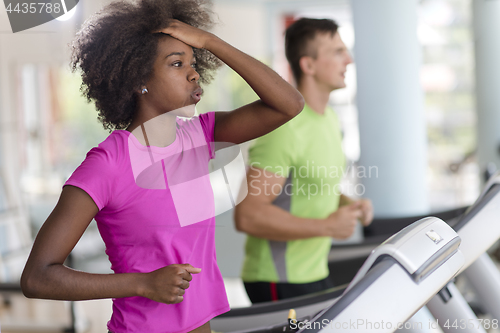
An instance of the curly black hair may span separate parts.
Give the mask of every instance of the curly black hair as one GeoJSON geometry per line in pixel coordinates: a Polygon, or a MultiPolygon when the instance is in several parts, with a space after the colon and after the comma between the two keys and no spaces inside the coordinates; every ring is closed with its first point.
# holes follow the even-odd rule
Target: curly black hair
{"type": "MultiPolygon", "coordinates": [[[[166,35],[151,32],[168,27],[170,20],[175,19],[204,30],[211,28],[215,23],[209,0],[122,0],[111,3],[85,21],[72,43],[71,68],[73,72],[80,68],[83,82],[80,89],[89,102],[94,101],[98,112],[98,119],[110,133],[113,129],[125,129],[131,122],[136,109],[138,92],[143,84],[151,77],[159,40],[166,35]]],[[[213,77],[212,72],[222,65],[221,61],[207,50],[193,48],[196,64],[196,71],[200,74],[199,84],[208,84],[213,77]]]]}

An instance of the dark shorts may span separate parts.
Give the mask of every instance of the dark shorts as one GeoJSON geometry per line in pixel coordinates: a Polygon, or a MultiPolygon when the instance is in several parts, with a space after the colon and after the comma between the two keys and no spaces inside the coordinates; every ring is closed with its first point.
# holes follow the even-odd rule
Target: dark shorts
{"type": "Polygon", "coordinates": [[[326,279],[304,284],[281,283],[263,282],[245,282],[244,285],[247,293],[252,303],[267,302],[300,296],[321,291],[335,286],[330,278],[326,278],[326,279]]]}

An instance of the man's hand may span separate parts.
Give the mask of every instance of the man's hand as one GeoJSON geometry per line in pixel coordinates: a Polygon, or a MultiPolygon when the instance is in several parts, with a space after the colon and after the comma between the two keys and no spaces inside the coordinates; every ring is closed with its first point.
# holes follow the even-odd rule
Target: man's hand
{"type": "Polygon", "coordinates": [[[145,273],[145,282],[140,293],[143,296],[158,302],[170,304],[179,303],[183,301],[183,295],[185,294],[185,290],[189,288],[189,283],[192,279],[192,274],[196,274],[201,272],[201,268],[196,268],[189,264],[174,264],[156,270],[149,273],[145,273]]]}
{"type": "Polygon", "coordinates": [[[373,213],[373,207],[370,199],[361,199],[356,202],[360,203],[362,214],[360,221],[364,227],[370,225],[373,219],[374,214],[373,213]]]}
{"type": "Polygon", "coordinates": [[[358,219],[362,217],[363,213],[361,207],[362,203],[358,201],[351,204],[345,205],[337,209],[334,213],[330,214],[326,220],[327,224],[327,234],[331,237],[338,239],[345,239],[350,237],[353,233],[355,229],[358,219]]]}
{"type": "Polygon", "coordinates": [[[365,228],[367,226],[372,223],[373,217],[373,207],[371,201],[372,200],[366,199],[354,200],[347,196],[343,194],[341,194],[339,201],[339,207],[352,204],[355,203],[360,203],[360,207],[362,211],[362,215],[359,220],[365,228]]]}
{"type": "Polygon", "coordinates": [[[202,30],[180,21],[172,18],[168,27],[158,31],[154,31],[154,33],[162,33],[167,34],[193,47],[200,49],[205,48],[208,40],[215,37],[212,33],[202,30]]]}

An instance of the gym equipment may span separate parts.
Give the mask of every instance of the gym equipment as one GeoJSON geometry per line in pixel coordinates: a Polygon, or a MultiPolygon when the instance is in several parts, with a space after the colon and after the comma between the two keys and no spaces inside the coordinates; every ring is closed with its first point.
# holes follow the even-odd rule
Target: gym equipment
{"type": "MultiPolygon", "coordinates": [[[[477,294],[481,303],[494,318],[488,326],[494,325],[498,327],[498,318],[500,318],[500,273],[486,252],[500,237],[500,225],[499,221],[500,211],[500,173],[498,173],[489,180],[480,196],[475,202],[456,223],[453,227],[463,241],[460,247],[466,261],[460,271],[466,278],[477,294]]],[[[450,284],[444,292],[432,299],[428,306],[434,317],[440,322],[442,329],[446,332],[455,330],[459,328],[461,332],[467,333],[472,332],[485,332],[486,325],[479,322],[462,296],[454,286],[450,284]]]]}
{"type": "MultiPolygon", "coordinates": [[[[420,220],[405,228],[387,240],[373,251],[342,295],[329,301],[334,304],[316,314],[310,321],[297,311],[300,323],[296,326],[288,329],[304,329],[299,332],[344,332],[357,331],[392,332],[405,325],[406,320],[414,314],[455,276],[465,261],[459,249],[460,239],[454,230],[442,220],[433,217],[420,220]]],[[[235,324],[242,323],[245,316],[229,315],[231,311],[226,316],[222,315],[210,321],[212,329],[219,332],[237,331],[246,332],[272,332],[287,329],[288,323],[260,328],[244,328],[242,324],[230,327],[228,317],[235,324]]],[[[253,323],[264,324],[260,316],[254,316],[253,323]]],[[[247,309],[258,307],[262,310],[266,305],[255,305],[247,309]]],[[[286,313],[274,322],[284,321],[286,314],[286,313]]],[[[272,316],[270,308],[267,315],[272,316]]]]}

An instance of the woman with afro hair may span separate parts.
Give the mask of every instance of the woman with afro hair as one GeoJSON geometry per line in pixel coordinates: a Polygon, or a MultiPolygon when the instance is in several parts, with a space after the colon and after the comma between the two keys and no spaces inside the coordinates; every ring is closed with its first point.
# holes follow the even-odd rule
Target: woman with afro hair
{"type": "Polygon", "coordinates": [[[210,319],[229,310],[222,277],[216,262],[214,239],[214,199],[208,178],[208,163],[215,155],[215,142],[239,144],[263,135],[277,128],[299,114],[304,104],[302,96],[270,68],[228,44],[207,30],[213,25],[210,3],[203,0],[125,0],[113,2],[85,22],[72,44],[72,69],[81,71],[83,94],[96,104],[99,119],[111,133],[103,142],[89,151],[85,159],[65,183],[57,204],[38,233],[21,279],[22,290],[27,297],[60,300],[83,300],[113,298],[113,313],[107,328],[112,333],[137,332],[159,333],[172,332],[210,332],[210,319]],[[259,96],[259,100],[229,112],[214,112],[194,117],[194,105],[200,101],[202,90],[199,84],[209,83],[210,75],[223,62],[238,73],[259,96]],[[71,269],[64,265],[65,260],[94,217],[105,245],[114,274],[92,274],[71,269]]]}

